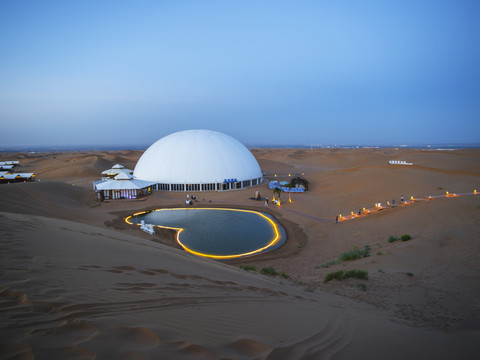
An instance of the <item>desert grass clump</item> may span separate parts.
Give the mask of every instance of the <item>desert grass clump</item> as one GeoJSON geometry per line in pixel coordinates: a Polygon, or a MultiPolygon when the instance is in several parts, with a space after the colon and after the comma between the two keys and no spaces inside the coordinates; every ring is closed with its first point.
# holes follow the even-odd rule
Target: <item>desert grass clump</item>
{"type": "Polygon", "coordinates": [[[360,270],[352,269],[347,271],[341,270],[336,272],[332,272],[327,274],[324,279],[324,283],[328,282],[335,279],[338,280],[343,280],[349,278],[354,278],[368,280],[368,272],[363,270],[360,270]]]}
{"type": "Polygon", "coordinates": [[[338,257],[338,261],[349,261],[359,259],[370,256],[370,246],[366,244],[364,250],[355,249],[351,251],[341,254],[339,258],[338,257]]]}
{"type": "Polygon", "coordinates": [[[240,266],[240,268],[246,271],[256,271],[256,267],[252,265],[246,265],[244,266],[240,266]]]}
{"type": "Polygon", "coordinates": [[[354,278],[368,280],[368,272],[364,270],[359,270],[353,269],[351,270],[347,270],[345,273],[345,278],[354,278]]]}
{"type": "Polygon", "coordinates": [[[334,259],[335,260],[330,260],[324,263],[322,263],[318,268],[320,267],[325,268],[327,268],[338,263],[338,261],[334,259]]]}
{"type": "Polygon", "coordinates": [[[90,198],[86,200],[86,205],[90,207],[91,208],[96,207],[101,205],[101,203],[98,199],[94,199],[90,198]]]}
{"type": "Polygon", "coordinates": [[[261,269],[261,273],[266,275],[275,276],[279,275],[279,273],[272,267],[266,267],[268,268],[263,268],[261,269]]]}
{"type": "Polygon", "coordinates": [[[280,276],[283,278],[288,279],[290,277],[287,273],[283,272],[279,274],[281,275],[280,276]]]}
{"type": "Polygon", "coordinates": [[[366,284],[362,283],[358,283],[357,285],[357,289],[358,288],[363,291],[366,291],[367,289],[367,288],[366,284]]]}
{"type": "Polygon", "coordinates": [[[399,240],[399,238],[395,236],[391,235],[390,237],[389,235],[388,242],[391,243],[392,243],[398,240],[399,240]]]}
{"type": "Polygon", "coordinates": [[[401,241],[407,241],[413,238],[408,234],[405,234],[401,236],[401,241]]]}
{"type": "Polygon", "coordinates": [[[414,275],[414,274],[410,272],[405,273],[408,275],[406,276],[413,277],[414,275]]]}

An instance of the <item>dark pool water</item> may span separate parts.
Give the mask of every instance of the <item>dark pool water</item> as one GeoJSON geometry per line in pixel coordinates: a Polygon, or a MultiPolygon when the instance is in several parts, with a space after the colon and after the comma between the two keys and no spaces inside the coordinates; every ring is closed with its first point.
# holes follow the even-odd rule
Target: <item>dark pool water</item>
{"type": "Polygon", "coordinates": [[[200,255],[223,256],[247,256],[277,249],[286,241],[286,234],[284,229],[274,218],[267,214],[233,209],[193,209],[162,209],[130,218],[130,222],[138,224],[143,220],[149,224],[182,229],[178,234],[178,239],[187,251],[196,252],[200,255]],[[253,254],[249,254],[265,247],[267,248],[253,254]]]}

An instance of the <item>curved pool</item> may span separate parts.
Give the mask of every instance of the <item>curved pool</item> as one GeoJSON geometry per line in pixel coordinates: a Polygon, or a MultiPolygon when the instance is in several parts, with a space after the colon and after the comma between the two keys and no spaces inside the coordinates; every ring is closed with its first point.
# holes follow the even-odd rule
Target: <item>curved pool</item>
{"type": "Polygon", "coordinates": [[[126,218],[126,223],[140,225],[142,219],[147,224],[152,224],[158,227],[177,230],[176,239],[181,247],[191,253],[201,256],[217,259],[232,259],[256,255],[279,248],[286,240],[286,233],[282,226],[270,215],[252,210],[217,208],[176,208],[172,209],[159,209],[149,212],[140,212],[126,218]]]}

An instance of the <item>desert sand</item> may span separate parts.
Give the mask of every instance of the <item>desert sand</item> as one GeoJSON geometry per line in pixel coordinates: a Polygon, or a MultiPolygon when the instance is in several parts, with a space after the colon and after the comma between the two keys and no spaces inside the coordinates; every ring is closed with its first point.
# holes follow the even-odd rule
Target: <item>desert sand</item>
{"type": "Polygon", "coordinates": [[[124,223],[125,217],[139,210],[183,205],[186,193],[160,192],[138,200],[121,200],[97,203],[91,182],[99,179],[102,171],[117,163],[133,169],[142,151],[95,151],[0,154],[0,160],[20,160],[22,172],[36,172],[39,182],[0,184],[0,359],[408,359],[477,359],[480,347],[480,195],[441,198],[383,210],[360,218],[335,224],[335,216],[396,199],[453,193],[469,193],[480,189],[480,149],[445,150],[387,149],[252,149],[267,178],[262,185],[239,191],[197,193],[198,202],[194,206],[218,206],[251,208],[272,213],[286,229],[289,241],[281,248],[268,254],[232,261],[220,262],[185,253],[174,241],[172,232],[164,230],[152,236],[124,223]],[[271,198],[273,194],[266,185],[270,179],[283,180],[296,173],[303,174],[310,182],[309,192],[293,195],[291,204],[286,194],[282,194],[282,205],[265,208],[263,203],[248,199],[257,191],[271,198]],[[368,271],[369,280],[322,281],[328,272],[356,269],[368,271]],[[350,250],[363,249],[366,244],[371,248],[369,257],[322,266],[350,250]],[[263,275],[260,271],[265,266],[287,274],[289,278],[263,275]],[[388,236],[411,235],[412,240],[388,242],[388,236]],[[391,166],[388,160],[406,160],[414,166],[391,166]],[[245,271],[240,266],[254,265],[257,271],[245,271]]]}

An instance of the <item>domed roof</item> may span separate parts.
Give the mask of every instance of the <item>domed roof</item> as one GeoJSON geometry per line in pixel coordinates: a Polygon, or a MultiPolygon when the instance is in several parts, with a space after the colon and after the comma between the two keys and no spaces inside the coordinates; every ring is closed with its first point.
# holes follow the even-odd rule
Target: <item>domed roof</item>
{"type": "Polygon", "coordinates": [[[245,146],[235,139],[225,134],[209,130],[188,130],[171,134],[162,138],[150,146],[139,159],[134,170],[134,176],[138,179],[167,184],[186,184],[219,183],[229,179],[236,179],[240,181],[261,178],[262,174],[259,166],[253,155],[245,146]]]}

